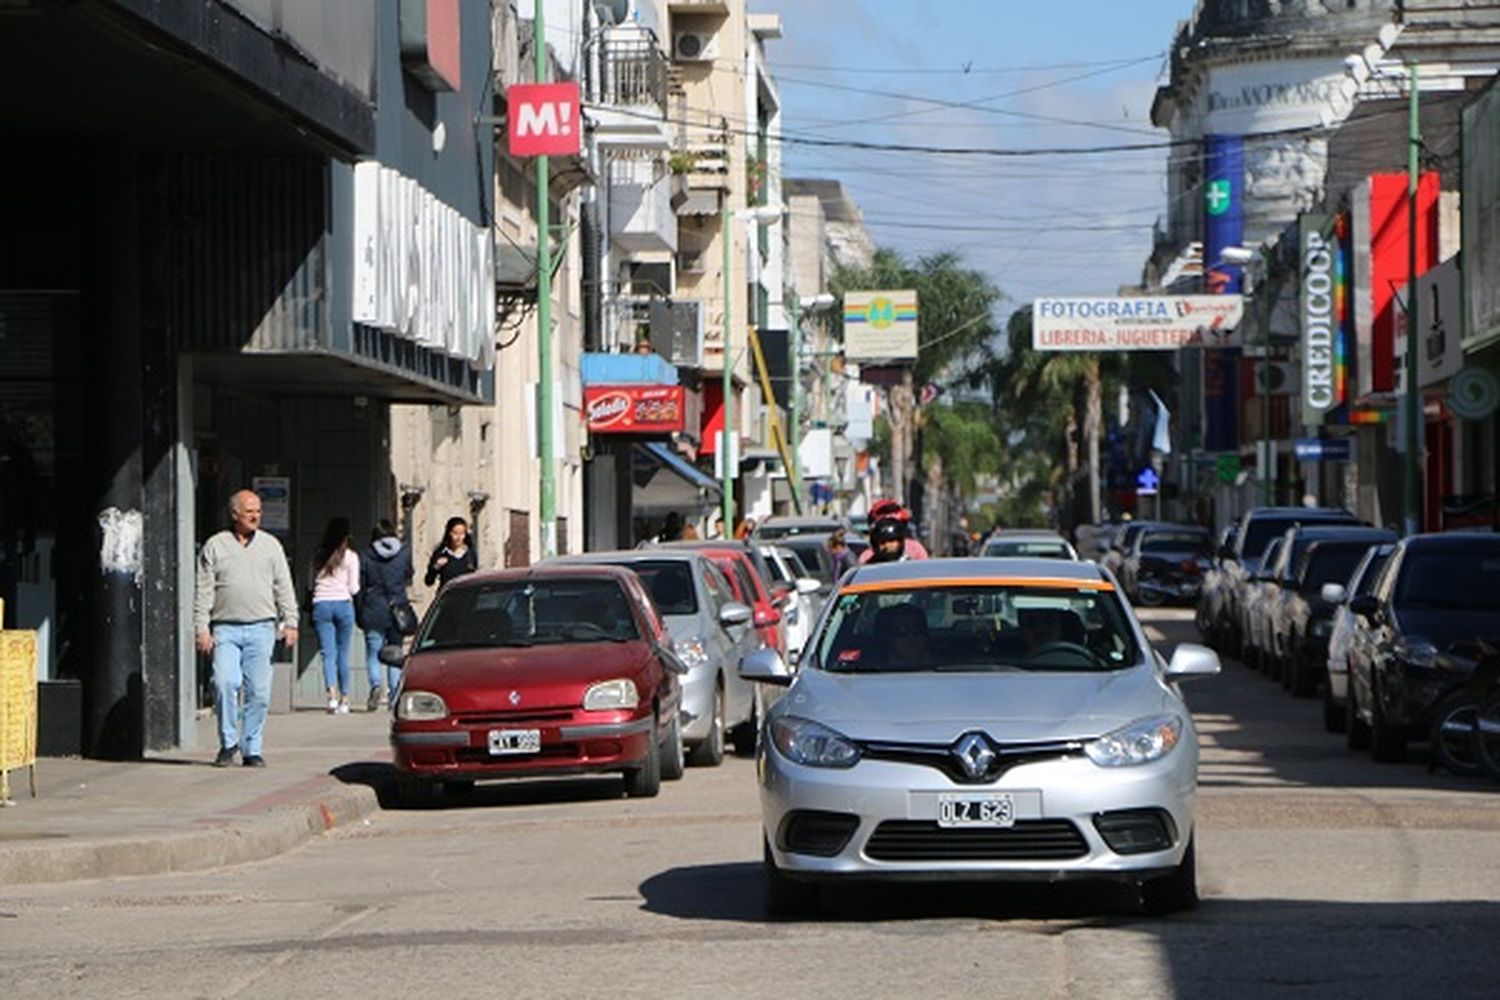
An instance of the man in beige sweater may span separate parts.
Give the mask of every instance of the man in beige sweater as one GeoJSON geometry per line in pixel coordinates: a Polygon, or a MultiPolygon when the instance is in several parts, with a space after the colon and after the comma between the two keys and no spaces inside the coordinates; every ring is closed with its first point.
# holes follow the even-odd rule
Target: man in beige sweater
{"type": "Polygon", "coordinates": [[[230,529],[215,534],[203,545],[198,564],[194,610],[196,646],[201,653],[213,655],[213,677],[221,745],[214,766],[228,767],[242,751],[244,766],[263,767],[262,738],[270,701],[272,675],[271,652],[278,637],[289,646],[296,643],[298,612],[293,582],[282,546],[273,535],[260,530],[261,500],[253,491],[242,490],[229,501],[230,529]],[[242,689],[245,705],[239,707],[242,689]]]}

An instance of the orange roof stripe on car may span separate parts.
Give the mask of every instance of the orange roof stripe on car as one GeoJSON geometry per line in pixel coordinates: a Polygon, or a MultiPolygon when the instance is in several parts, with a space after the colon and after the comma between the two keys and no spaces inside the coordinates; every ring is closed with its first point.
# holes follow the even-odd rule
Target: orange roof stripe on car
{"type": "Polygon", "coordinates": [[[840,595],[881,592],[958,587],[982,587],[999,586],[1073,590],[1082,589],[1101,591],[1115,591],[1115,585],[1103,579],[1073,579],[1054,577],[968,577],[964,578],[934,578],[855,583],[841,587],[840,595]]]}

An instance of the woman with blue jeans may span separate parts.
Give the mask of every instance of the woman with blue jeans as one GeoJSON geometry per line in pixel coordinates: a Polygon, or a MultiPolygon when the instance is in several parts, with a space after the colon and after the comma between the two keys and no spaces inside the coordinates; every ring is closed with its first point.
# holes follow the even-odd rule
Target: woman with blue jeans
{"type": "Polygon", "coordinates": [[[319,644],[327,693],[327,709],[330,714],[347,714],[349,710],[348,696],[351,688],[350,655],[355,618],[354,598],[360,589],[360,561],[351,544],[350,523],[347,518],[334,518],[328,524],[313,563],[312,620],[319,644]]]}

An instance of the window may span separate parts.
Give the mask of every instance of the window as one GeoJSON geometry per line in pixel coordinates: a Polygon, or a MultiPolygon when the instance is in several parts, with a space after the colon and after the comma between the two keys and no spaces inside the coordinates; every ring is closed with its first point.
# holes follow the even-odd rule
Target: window
{"type": "Polygon", "coordinates": [[[555,644],[637,640],[641,637],[628,599],[616,582],[605,580],[583,579],[575,580],[520,580],[451,588],[442,592],[435,611],[417,641],[417,649],[509,647],[555,644]]]}
{"type": "Polygon", "coordinates": [[[662,560],[658,561],[631,561],[618,564],[634,571],[640,578],[645,589],[650,595],[661,615],[692,615],[698,612],[698,602],[690,571],[690,564],[682,560],[662,560]]]}

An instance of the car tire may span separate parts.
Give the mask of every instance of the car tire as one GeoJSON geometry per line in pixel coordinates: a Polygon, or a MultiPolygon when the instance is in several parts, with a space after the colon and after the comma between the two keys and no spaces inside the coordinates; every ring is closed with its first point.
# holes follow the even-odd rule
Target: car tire
{"type": "Polygon", "coordinates": [[[711,710],[709,734],[690,749],[687,759],[689,765],[697,767],[715,767],[721,764],[724,756],[726,735],[724,716],[725,712],[723,683],[716,683],[711,710]]]}
{"type": "Polygon", "coordinates": [[[1165,875],[1143,880],[1140,886],[1140,905],[1143,913],[1153,916],[1162,916],[1195,908],[1199,901],[1196,878],[1195,841],[1190,838],[1182,860],[1175,870],[1165,875]]]}
{"type": "Polygon", "coordinates": [[[1432,755],[1434,762],[1456,775],[1470,777],[1482,774],[1483,768],[1478,751],[1476,727],[1479,709],[1471,697],[1460,691],[1448,696],[1435,707],[1429,734],[1432,755]]]}
{"type": "Polygon", "coordinates": [[[768,844],[763,841],[763,865],[765,892],[765,909],[770,917],[780,919],[790,919],[810,917],[816,915],[820,902],[819,886],[815,883],[798,881],[788,876],[776,866],[768,844]]]}
{"type": "Polygon", "coordinates": [[[658,795],[662,778],[661,743],[658,729],[653,722],[645,760],[641,765],[626,771],[624,775],[624,787],[626,796],[633,798],[650,798],[658,795]]]}
{"type": "Polygon", "coordinates": [[[672,781],[681,780],[685,771],[685,752],[681,736],[681,725],[680,718],[674,718],[662,743],[661,762],[661,776],[663,780],[672,781]]]}
{"type": "Polygon", "coordinates": [[[1308,665],[1304,657],[1297,655],[1292,659],[1292,682],[1291,687],[1293,695],[1297,697],[1312,697],[1317,693],[1319,674],[1314,668],[1308,665]]]}
{"type": "Polygon", "coordinates": [[[1352,673],[1347,685],[1346,730],[1346,745],[1350,750],[1361,751],[1368,749],[1371,737],[1370,727],[1359,715],[1359,704],[1352,673]]]}
{"type": "Polygon", "coordinates": [[[1407,745],[1407,736],[1404,730],[1388,721],[1383,710],[1378,687],[1372,696],[1370,735],[1370,751],[1373,760],[1383,763],[1396,763],[1405,760],[1407,745]]]}
{"type": "Polygon", "coordinates": [[[752,694],[750,716],[736,727],[731,734],[731,742],[735,754],[740,757],[753,757],[756,751],[760,723],[759,692],[755,690],[752,694]]]}
{"type": "Polygon", "coordinates": [[[1160,592],[1150,588],[1144,591],[1137,588],[1135,602],[1141,606],[1150,607],[1156,607],[1165,603],[1165,598],[1160,592]]]}
{"type": "Polygon", "coordinates": [[[1345,732],[1348,722],[1348,713],[1346,707],[1338,704],[1334,699],[1331,684],[1325,681],[1323,692],[1323,723],[1326,731],[1335,734],[1345,732]]]}

